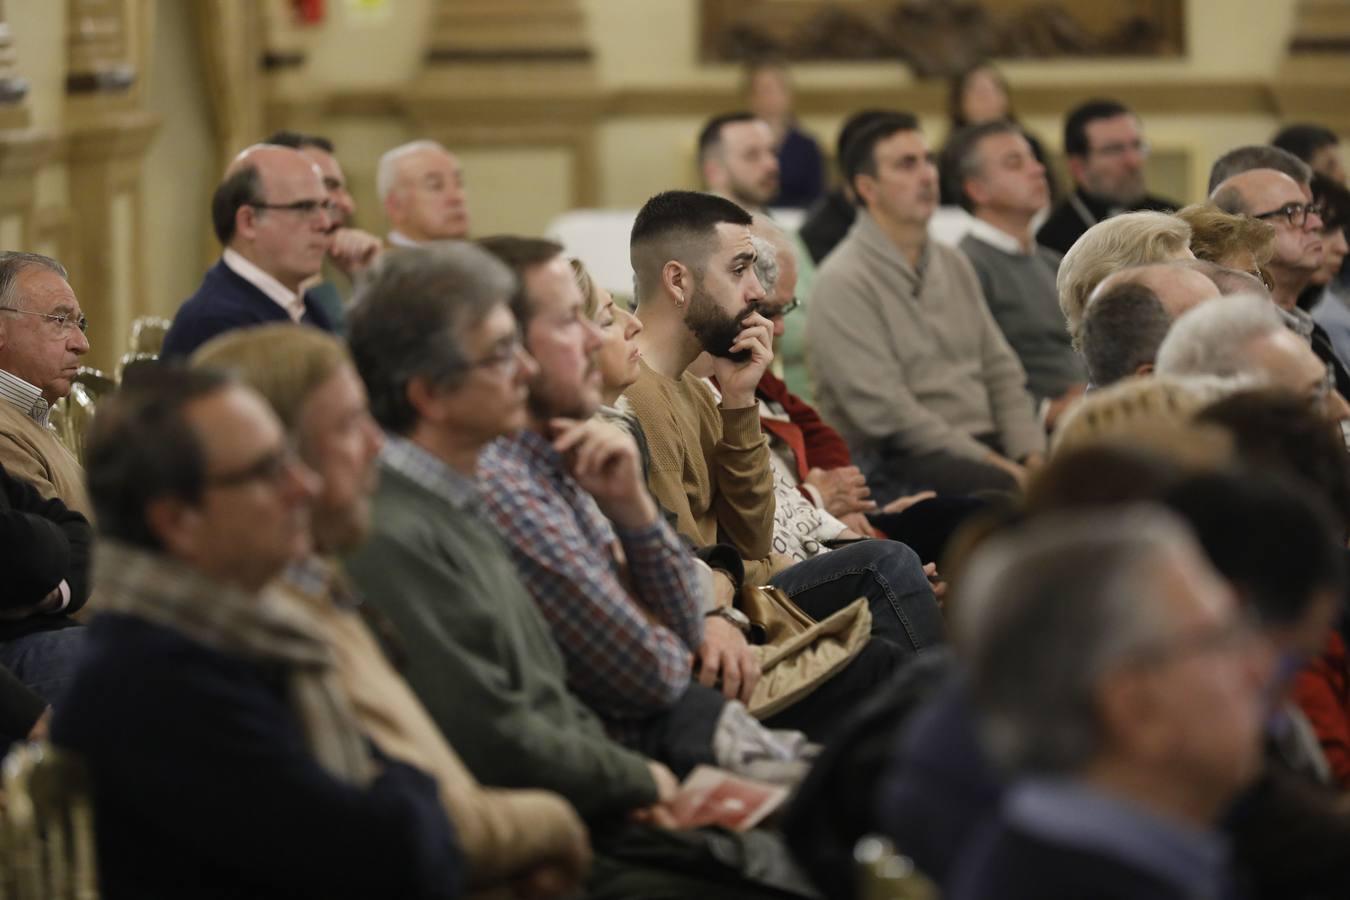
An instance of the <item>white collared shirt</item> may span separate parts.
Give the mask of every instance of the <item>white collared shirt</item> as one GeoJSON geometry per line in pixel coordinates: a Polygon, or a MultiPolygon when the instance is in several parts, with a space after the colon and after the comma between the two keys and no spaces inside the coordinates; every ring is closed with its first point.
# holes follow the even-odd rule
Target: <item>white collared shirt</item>
{"type": "Polygon", "coordinates": [[[1030,256],[1036,252],[1036,246],[1033,240],[1029,252],[1017,238],[977,217],[972,217],[968,233],[987,244],[1010,255],[1030,256]]]}
{"type": "Polygon", "coordinates": [[[409,248],[414,248],[423,246],[423,242],[413,240],[397,230],[391,230],[388,235],[388,243],[395,246],[409,248]]]}
{"type": "Polygon", "coordinates": [[[228,268],[257,288],[284,309],[292,320],[298,323],[302,320],[305,313],[304,297],[284,286],[281,282],[233,249],[226,248],[221,259],[228,268]]]}
{"type": "Polygon", "coordinates": [[[32,419],[42,425],[49,427],[50,407],[39,388],[7,371],[0,369],[0,398],[12,406],[25,416],[32,419]]]}

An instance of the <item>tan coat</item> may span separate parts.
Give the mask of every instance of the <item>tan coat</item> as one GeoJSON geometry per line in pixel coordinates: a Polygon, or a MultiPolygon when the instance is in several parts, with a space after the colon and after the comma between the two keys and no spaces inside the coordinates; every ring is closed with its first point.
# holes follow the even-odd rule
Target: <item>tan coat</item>
{"type": "Polygon", "coordinates": [[[69,507],[92,519],[93,513],[85,484],[84,472],[78,461],[60,441],[52,430],[19,411],[9,403],[0,401],[0,463],[9,474],[32,483],[44,498],[58,497],[69,507]]]}

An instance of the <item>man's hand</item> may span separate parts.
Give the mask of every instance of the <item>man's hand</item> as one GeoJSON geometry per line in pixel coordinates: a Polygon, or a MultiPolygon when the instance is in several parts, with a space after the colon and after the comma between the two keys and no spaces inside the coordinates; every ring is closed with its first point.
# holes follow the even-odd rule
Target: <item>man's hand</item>
{"type": "Polygon", "coordinates": [[[849,531],[865,537],[878,538],[885,538],[884,534],[874,527],[863,513],[854,513],[838,517],[840,521],[846,525],[849,531]]]}
{"type": "Polygon", "coordinates": [[[722,692],[727,699],[738,699],[747,705],[761,674],[759,664],[750,649],[745,637],[735,625],[718,616],[708,616],[705,622],[703,641],[698,650],[698,681],[705,686],[713,687],[721,677],[722,692]]]}
{"type": "Polygon", "coordinates": [[[936,563],[929,563],[923,565],[923,570],[929,582],[935,596],[941,607],[943,598],[947,591],[947,584],[938,573],[936,563]]]}
{"type": "Polygon", "coordinates": [[[674,829],[676,825],[673,815],[668,806],[673,800],[679,789],[678,781],[672,772],[662,763],[648,759],[647,764],[657,791],[657,801],[649,806],[633,810],[630,814],[630,819],[635,822],[647,824],[666,829],[674,829]]]}
{"type": "Polygon", "coordinates": [[[537,866],[515,879],[511,886],[513,895],[524,900],[541,900],[572,896],[578,891],[590,868],[593,856],[586,827],[569,807],[568,811],[572,820],[570,827],[553,831],[562,839],[537,866]]]}
{"type": "Polygon", "coordinates": [[[902,496],[889,503],[882,508],[882,512],[890,514],[900,513],[919,503],[936,497],[936,491],[929,490],[910,495],[902,496]]]}
{"type": "Polygon", "coordinates": [[[350,228],[339,228],[332,233],[328,254],[336,267],[350,278],[358,275],[372,265],[377,260],[383,249],[383,242],[377,237],[367,232],[350,228]]]}
{"type": "Polygon", "coordinates": [[[1024,458],[1022,465],[1028,473],[1033,473],[1044,465],[1044,457],[1039,453],[1031,453],[1024,458]]]}
{"type": "Polygon", "coordinates": [[[1061,416],[1079,400],[1085,395],[1086,385],[1075,385],[1050,402],[1046,408],[1045,423],[1046,432],[1053,431],[1061,416]]]}
{"type": "Polygon", "coordinates": [[[713,569],[713,597],[714,605],[718,608],[726,608],[734,605],[737,591],[737,587],[731,575],[721,569],[713,569]]]}
{"type": "Polygon", "coordinates": [[[730,348],[732,352],[747,351],[750,357],[740,362],[720,357],[713,357],[714,372],[723,396],[722,405],[723,409],[739,409],[756,406],[755,391],[761,378],[773,360],[772,339],[773,326],[771,322],[762,315],[756,312],[744,318],[737,341],[730,348]]]}
{"type": "Polygon", "coordinates": [[[866,513],[876,509],[876,503],[868,499],[870,490],[862,473],[855,465],[827,470],[813,468],[807,474],[805,481],[820,492],[825,509],[837,518],[854,513],[866,513]]]}
{"type": "Polygon", "coordinates": [[[989,451],[984,458],[984,462],[997,468],[1001,469],[1011,475],[1019,488],[1025,488],[1028,472],[1023,466],[993,451],[989,451]]]}
{"type": "Polygon", "coordinates": [[[49,705],[44,711],[32,727],[27,737],[28,741],[41,741],[47,739],[52,710],[49,705]]]}
{"type": "Polygon", "coordinates": [[[594,418],[584,421],[560,418],[549,421],[549,428],[553,438],[553,447],[563,456],[570,473],[584,489],[594,497],[602,512],[620,527],[633,529],[649,526],[659,518],[659,511],[643,480],[640,452],[630,434],[616,425],[594,418]]]}

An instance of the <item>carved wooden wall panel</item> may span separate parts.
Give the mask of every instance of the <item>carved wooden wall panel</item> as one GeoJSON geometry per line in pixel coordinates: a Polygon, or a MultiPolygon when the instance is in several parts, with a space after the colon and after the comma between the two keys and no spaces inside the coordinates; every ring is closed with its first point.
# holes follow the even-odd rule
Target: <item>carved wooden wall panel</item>
{"type": "Polygon", "coordinates": [[[1180,56],[1185,50],[1183,0],[950,0],[702,0],[701,55],[707,61],[733,61],[766,55],[806,61],[904,60],[920,75],[949,75],[980,59],[990,57],[1023,57],[1180,56]]]}

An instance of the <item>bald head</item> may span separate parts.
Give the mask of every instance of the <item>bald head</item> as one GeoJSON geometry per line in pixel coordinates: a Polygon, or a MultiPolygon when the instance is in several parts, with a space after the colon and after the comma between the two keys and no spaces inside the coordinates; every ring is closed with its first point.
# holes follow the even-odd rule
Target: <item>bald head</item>
{"type": "MultiPolygon", "coordinates": [[[[1238,173],[1219,183],[1211,195],[1211,200],[1224,211],[1254,216],[1265,212],[1276,198],[1297,196],[1296,203],[1305,196],[1303,186],[1287,174],[1270,168],[1258,168],[1238,173]]],[[[1275,203],[1274,208],[1278,208],[1281,203],[1275,203]]]]}
{"type": "Polygon", "coordinates": [[[1173,321],[1190,309],[1206,301],[1219,297],[1221,293],[1213,281],[1190,266],[1181,261],[1135,266],[1118,271],[1104,279],[1093,292],[1089,301],[1089,305],[1098,297],[1123,284],[1137,284],[1147,288],[1157,297],[1173,321]]]}
{"type": "Polygon", "coordinates": [[[1322,218],[1306,208],[1312,201],[1310,189],[1285,173],[1271,169],[1254,169],[1230,177],[1219,185],[1213,195],[1213,202],[1222,209],[1264,219],[1275,227],[1274,253],[1267,266],[1274,283],[1273,298],[1282,308],[1290,309],[1296,304],[1298,295],[1323,265],[1322,218]]]}
{"type": "Polygon", "coordinates": [[[414,243],[426,243],[439,240],[460,240],[469,236],[470,220],[462,168],[457,157],[433,140],[418,140],[394,148],[382,155],[377,167],[377,191],[392,228],[414,243]]]}

